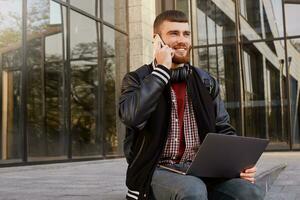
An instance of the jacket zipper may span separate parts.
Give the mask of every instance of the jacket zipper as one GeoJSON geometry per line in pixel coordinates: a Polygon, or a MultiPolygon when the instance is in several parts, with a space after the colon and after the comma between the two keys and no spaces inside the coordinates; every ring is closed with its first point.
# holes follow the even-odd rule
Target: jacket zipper
{"type": "Polygon", "coordinates": [[[142,151],[143,147],[145,143],[145,135],[143,138],[142,144],[137,154],[132,162],[130,166],[130,169],[132,167],[139,157],[142,151]]]}

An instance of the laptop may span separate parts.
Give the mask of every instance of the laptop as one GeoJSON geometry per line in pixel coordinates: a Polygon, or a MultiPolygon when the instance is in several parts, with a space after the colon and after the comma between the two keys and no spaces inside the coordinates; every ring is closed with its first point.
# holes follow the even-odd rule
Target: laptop
{"type": "Polygon", "coordinates": [[[171,171],[185,175],[191,175],[199,177],[216,178],[234,178],[239,177],[241,172],[245,169],[255,166],[258,160],[264,151],[268,144],[270,140],[257,138],[236,136],[234,135],[228,135],[212,133],[208,133],[200,147],[196,155],[194,161],[190,165],[186,171],[181,171],[166,166],[160,165],[160,167],[171,171]]]}

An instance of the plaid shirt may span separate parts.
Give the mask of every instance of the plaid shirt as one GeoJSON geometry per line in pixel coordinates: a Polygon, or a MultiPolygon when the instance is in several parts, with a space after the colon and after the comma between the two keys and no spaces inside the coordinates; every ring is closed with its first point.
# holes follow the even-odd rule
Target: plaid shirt
{"type": "MultiPolygon", "coordinates": [[[[185,97],[184,113],[183,120],[183,127],[185,142],[185,149],[183,154],[179,163],[184,163],[188,161],[192,161],[194,158],[200,145],[200,141],[198,133],[198,130],[194,114],[193,107],[191,103],[188,98],[187,91],[185,97]]],[[[176,96],[174,91],[171,87],[171,98],[172,102],[171,111],[171,122],[167,140],[165,148],[161,156],[159,163],[163,165],[170,164],[175,164],[178,159],[179,155],[180,140],[180,129],[179,125],[178,116],[176,96]]]]}

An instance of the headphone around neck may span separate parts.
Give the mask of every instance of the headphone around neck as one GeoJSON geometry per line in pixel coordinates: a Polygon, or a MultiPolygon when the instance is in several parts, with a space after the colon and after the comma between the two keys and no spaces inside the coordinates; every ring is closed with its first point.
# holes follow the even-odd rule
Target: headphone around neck
{"type": "Polygon", "coordinates": [[[188,78],[191,73],[191,69],[189,65],[190,64],[186,64],[182,67],[180,67],[175,69],[171,69],[170,72],[171,73],[170,78],[171,76],[170,81],[173,82],[180,82],[187,81],[188,78]]]}

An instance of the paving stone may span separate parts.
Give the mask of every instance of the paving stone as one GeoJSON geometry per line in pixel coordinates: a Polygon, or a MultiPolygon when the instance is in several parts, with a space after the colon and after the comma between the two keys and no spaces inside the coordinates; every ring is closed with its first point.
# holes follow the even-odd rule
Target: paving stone
{"type": "MultiPolygon", "coordinates": [[[[125,159],[112,159],[110,160],[104,160],[84,162],[65,163],[44,165],[0,168],[0,200],[124,200],[126,192],[125,179],[126,168],[127,166],[125,159]]],[[[258,175],[266,171],[279,164],[286,163],[287,165],[286,169],[280,173],[278,177],[267,193],[265,200],[300,200],[300,152],[273,152],[271,153],[264,153],[258,164],[258,175]]]]}

